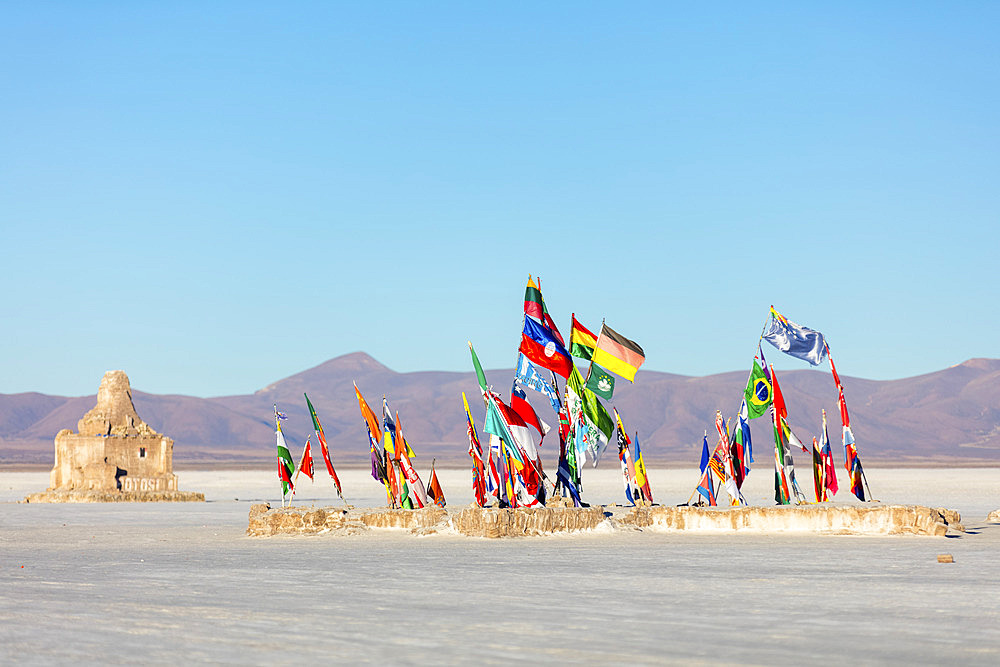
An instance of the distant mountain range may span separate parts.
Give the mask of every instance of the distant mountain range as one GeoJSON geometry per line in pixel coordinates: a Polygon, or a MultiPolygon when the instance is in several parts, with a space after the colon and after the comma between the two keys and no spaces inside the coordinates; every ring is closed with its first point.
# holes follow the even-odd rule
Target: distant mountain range
{"type": "MultiPolygon", "coordinates": [[[[355,381],[375,412],[380,414],[382,394],[387,395],[423,468],[435,457],[442,463],[465,464],[468,446],[461,392],[465,390],[480,428],[483,409],[473,372],[394,372],[363,352],[341,356],[246,395],[209,398],[149,394],[133,389],[133,401],[142,420],[174,440],[176,462],[266,462],[274,458],[272,403],[290,417],[282,427],[294,451],[299,449],[312,428],[302,392],[308,392],[322,422],[337,465],[365,465],[368,460],[368,441],[353,390],[355,381]]],[[[935,373],[893,381],[875,381],[841,376],[861,457],[870,465],[1000,465],[1000,359],[973,359],[935,373]]],[[[618,380],[614,401],[628,430],[639,434],[647,463],[697,465],[705,429],[712,445],[716,409],[730,417],[738,407],[748,374],[743,371],[696,377],[641,370],[634,384],[618,380]]],[[[0,463],[51,463],[54,436],[61,428],[75,429],[78,419],[96,403],[96,396],[66,397],[27,393],[0,395],[0,463]]],[[[837,451],[841,441],[835,386],[828,371],[800,370],[779,373],[793,431],[807,445],[819,433],[822,407],[828,411],[830,437],[837,451]]],[[[758,465],[770,465],[773,437],[768,416],[751,423],[758,465]]],[[[507,395],[512,379],[512,370],[488,370],[487,375],[496,390],[507,395]]],[[[557,418],[545,399],[529,390],[529,397],[542,419],[556,427],[557,418]]],[[[542,449],[546,465],[554,466],[559,444],[555,431],[545,438],[542,449]]],[[[609,463],[616,465],[613,447],[609,449],[609,463]]]]}

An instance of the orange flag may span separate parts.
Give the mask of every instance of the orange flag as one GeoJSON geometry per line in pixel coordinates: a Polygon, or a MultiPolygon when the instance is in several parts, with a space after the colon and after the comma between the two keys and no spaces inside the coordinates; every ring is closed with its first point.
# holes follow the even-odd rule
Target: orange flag
{"type": "Polygon", "coordinates": [[[379,420],[368,405],[355,384],[354,386],[359,405],[362,415],[368,426],[370,432],[376,442],[381,443],[382,439],[382,432],[379,424],[379,420]]]}

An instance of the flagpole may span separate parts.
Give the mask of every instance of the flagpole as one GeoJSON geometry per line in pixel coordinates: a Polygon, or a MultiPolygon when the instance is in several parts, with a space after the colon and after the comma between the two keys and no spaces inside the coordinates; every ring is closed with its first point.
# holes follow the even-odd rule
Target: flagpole
{"type": "Polygon", "coordinates": [[[861,473],[862,479],[866,488],[868,492],[868,502],[872,502],[873,500],[869,485],[868,486],[867,478],[864,472],[863,466],[862,464],[862,469],[861,473]]]}

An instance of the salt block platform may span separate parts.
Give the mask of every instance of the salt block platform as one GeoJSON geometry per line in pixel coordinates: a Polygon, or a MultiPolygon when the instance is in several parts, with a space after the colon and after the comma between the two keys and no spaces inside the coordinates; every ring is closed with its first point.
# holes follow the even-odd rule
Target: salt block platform
{"type": "Polygon", "coordinates": [[[726,508],[679,507],[585,508],[552,507],[504,509],[472,506],[452,511],[437,507],[414,510],[380,508],[362,509],[339,507],[293,507],[272,509],[269,504],[255,504],[250,509],[247,534],[256,537],[320,534],[343,536],[374,530],[400,530],[416,535],[447,533],[486,538],[521,537],[586,532],[602,529],[609,531],[691,532],[714,533],[779,533],[857,535],[920,535],[943,536],[950,530],[964,532],[959,514],[951,510],[908,505],[792,506],[726,508]]]}
{"type": "Polygon", "coordinates": [[[964,532],[959,513],[952,510],[912,505],[867,505],[819,505],[715,508],[699,507],[635,507],[620,522],[645,530],[659,531],[785,533],[841,534],[846,535],[898,535],[903,534],[944,536],[950,530],[964,532]]]}
{"type": "Polygon", "coordinates": [[[467,536],[496,538],[505,537],[534,536],[593,529],[608,519],[602,507],[573,509],[559,508],[526,508],[510,509],[470,507],[453,512],[437,507],[412,510],[383,508],[361,509],[330,507],[320,508],[298,507],[272,509],[269,504],[256,504],[251,507],[247,535],[259,537],[278,535],[315,534],[350,535],[374,529],[397,529],[420,535],[442,532],[455,532],[467,536]]]}
{"type": "Polygon", "coordinates": [[[203,493],[197,492],[172,491],[115,492],[90,490],[52,490],[44,492],[34,493],[27,496],[23,502],[28,503],[95,503],[118,502],[204,502],[205,498],[203,493]]]}

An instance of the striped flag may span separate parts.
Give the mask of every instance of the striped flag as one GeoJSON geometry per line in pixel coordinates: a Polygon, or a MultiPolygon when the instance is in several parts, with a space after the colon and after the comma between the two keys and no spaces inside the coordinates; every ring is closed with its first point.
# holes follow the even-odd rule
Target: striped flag
{"type": "Polygon", "coordinates": [[[721,467],[723,472],[720,477],[728,494],[730,495],[733,505],[746,505],[736,481],[736,477],[729,447],[728,430],[721,412],[717,410],[716,424],[720,439],[713,456],[719,462],[717,467],[721,467]]]}
{"type": "Polygon", "coordinates": [[[289,494],[290,490],[294,490],[294,484],[292,478],[295,472],[295,465],[287,446],[281,428],[280,421],[286,417],[278,412],[275,403],[274,412],[276,431],[277,465],[278,471],[278,478],[281,480],[283,497],[289,494]]]}
{"type": "Polygon", "coordinates": [[[503,495],[503,485],[501,480],[499,468],[501,441],[497,436],[490,434],[489,439],[489,446],[487,451],[486,472],[485,484],[487,493],[498,501],[498,503],[506,503],[505,498],[503,495]]]}
{"type": "Polygon", "coordinates": [[[557,479],[568,492],[573,500],[575,507],[581,507],[582,503],[578,489],[571,479],[572,475],[568,465],[567,459],[563,456],[558,464],[557,479]]]}
{"type": "Polygon", "coordinates": [[[428,502],[428,495],[423,483],[412,464],[410,459],[412,452],[402,432],[401,421],[397,411],[395,415],[395,438],[401,470],[406,480],[410,499],[414,500],[418,507],[425,507],[428,502]]]}
{"type": "Polygon", "coordinates": [[[570,340],[570,355],[587,360],[591,360],[593,354],[597,343],[597,337],[577,320],[575,314],[571,314],[572,320],[570,340]]]}
{"type": "Polygon", "coordinates": [[[519,351],[535,364],[551,371],[565,378],[569,376],[573,365],[571,358],[561,341],[557,339],[552,331],[530,318],[525,318],[524,326],[519,351]]]}
{"type": "Polygon", "coordinates": [[[814,483],[814,490],[817,503],[824,501],[823,473],[824,469],[821,455],[817,439],[814,435],[812,445],[812,456],[814,483]]]}
{"type": "Polygon", "coordinates": [[[790,504],[791,500],[785,469],[787,443],[786,443],[784,430],[782,423],[787,413],[777,378],[772,365],[769,374],[772,383],[773,393],[773,401],[771,406],[772,424],[774,430],[775,444],[774,456],[775,460],[775,500],[777,504],[784,505],[790,504]]]}
{"type": "MultiPolygon", "coordinates": [[[[618,419],[617,439],[619,458],[622,473],[624,488],[624,494],[627,501],[630,505],[635,505],[640,498],[637,487],[635,489],[634,474],[634,467],[631,462],[630,452],[628,446],[628,437],[618,419]]],[[[615,411],[616,419],[618,417],[616,409],[615,411]]]]}
{"type": "MultiPolygon", "coordinates": [[[[510,424],[506,418],[509,414],[507,410],[502,411],[499,406],[503,403],[493,395],[487,393],[487,412],[483,428],[485,432],[496,436],[503,442],[504,446],[501,453],[505,452],[511,456],[517,469],[524,469],[525,461],[515,438],[511,431],[510,424]]],[[[528,434],[526,425],[524,425],[524,431],[530,442],[530,434],[528,434]]],[[[502,460],[499,465],[505,465],[502,460]]]]}
{"type": "Polygon", "coordinates": [[[823,409],[823,430],[821,435],[820,448],[820,453],[823,464],[824,470],[823,476],[824,490],[823,494],[824,500],[828,500],[831,495],[835,495],[839,489],[836,473],[836,466],[828,433],[826,413],[823,409]]]}
{"type": "Polygon", "coordinates": [[[595,345],[592,361],[606,369],[625,378],[631,382],[634,378],[635,374],[646,358],[643,351],[638,344],[618,333],[602,322],[602,328],[595,345]]]}
{"type": "Polygon", "coordinates": [[[715,492],[714,483],[711,476],[711,471],[707,465],[707,463],[697,487],[697,492],[701,494],[710,506],[716,506],[717,502],[715,492]]]}
{"type": "Polygon", "coordinates": [[[529,275],[528,282],[526,288],[524,303],[524,309],[525,315],[536,320],[552,332],[553,336],[561,346],[565,346],[565,343],[546,307],[541,292],[529,275]]]}
{"type": "Polygon", "coordinates": [[[641,451],[637,433],[634,440],[635,450],[635,460],[636,482],[645,500],[650,503],[653,503],[653,499],[650,486],[649,481],[641,451]]]}
{"type": "Polygon", "coordinates": [[[541,439],[550,431],[550,426],[540,419],[534,409],[527,400],[526,394],[523,389],[519,387],[516,378],[512,387],[510,406],[513,411],[517,413],[526,424],[533,427],[539,434],[541,439]]]}

